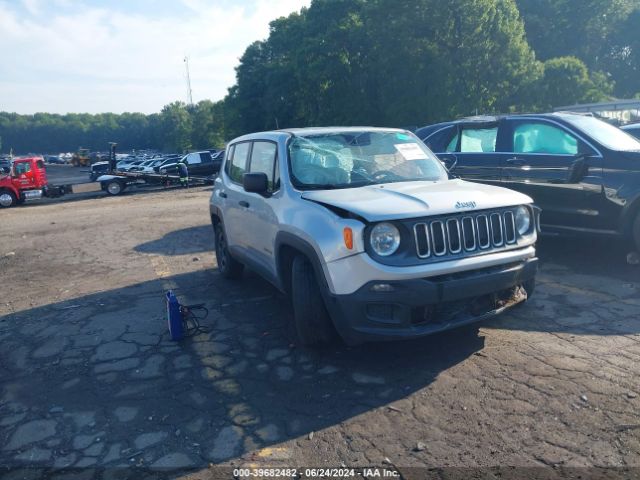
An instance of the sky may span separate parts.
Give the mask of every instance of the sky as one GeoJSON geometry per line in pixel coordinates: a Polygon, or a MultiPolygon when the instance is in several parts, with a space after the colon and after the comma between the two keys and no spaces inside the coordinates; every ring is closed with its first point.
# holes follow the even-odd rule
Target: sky
{"type": "Polygon", "coordinates": [[[188,55],[193,101],[222,99],[235,81],[235,67],[247,46],[253,42],[268,37],[268,22],[309,5],[309,0],[17,0],[0,0],[0,110],[25,114],[40,112],[60,113],[77,112],[134,112],[153,113],[174,100],[188,101],[184,58],[188,55]]]}

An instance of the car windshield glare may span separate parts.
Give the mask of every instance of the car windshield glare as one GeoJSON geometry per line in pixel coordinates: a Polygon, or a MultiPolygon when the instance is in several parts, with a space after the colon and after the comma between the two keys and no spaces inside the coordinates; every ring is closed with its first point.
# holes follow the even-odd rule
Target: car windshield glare
{"type": "Polygon", "coordinates": [[[360,131],[333,132],[292,137],[288,147],[292,182],[298,189],[312,189],[351,188],[375,184],[412,181],[435,181],[447,178],[447,172],[434,154],[416,137],[408,132],[364,130],[360,131]]]}
{"type": "Polygon", "coordinates": [[[608,123],[593,117],[577,115],[572,115],[571,117],[565,116],[566,120],[610,150],[619,151],[640,151],[640,141],[622,130],[608,123]]]}

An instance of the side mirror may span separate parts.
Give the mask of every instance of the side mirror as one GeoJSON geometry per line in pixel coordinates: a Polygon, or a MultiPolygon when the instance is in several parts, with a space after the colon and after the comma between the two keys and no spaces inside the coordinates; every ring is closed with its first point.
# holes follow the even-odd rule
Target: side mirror
{"type": "Polygon", "coordinates": [[[255,193],[262,194],[266,194],[268,190],[268,178],[266,173],[260,172],[253,173],[245,173],[243,176],[243,186],[245,191],[255,193]]]}

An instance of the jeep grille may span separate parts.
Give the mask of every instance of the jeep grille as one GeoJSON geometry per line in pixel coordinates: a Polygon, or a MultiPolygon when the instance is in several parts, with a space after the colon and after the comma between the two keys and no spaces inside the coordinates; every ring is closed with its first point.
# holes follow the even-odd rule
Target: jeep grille
{"type": "Polygon", "coordinates": [[[413,227],[417,256],[423,259],[433,257],[441,257],[447,255],[456,255],[467,252],[484,252],[510,245],[517,243],[517,236],[514,213],[510,210],[499,212],[469,213],[414,223],[413,227]]]}

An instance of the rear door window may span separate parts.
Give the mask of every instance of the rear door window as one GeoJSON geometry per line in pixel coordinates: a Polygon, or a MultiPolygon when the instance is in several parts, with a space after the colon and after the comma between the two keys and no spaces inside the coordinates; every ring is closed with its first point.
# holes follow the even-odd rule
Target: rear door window
{"type": "Polygon", "coordinates": [[[276,154],[277,148],[275,143],[264,141],[256,141],[253,145],[251,156],[250,169],[249,171],[253,173],[260,172],[267,174],[269,188],[268,189],[271,193],[274,189],[274,183],[276,163],[276,154]]]}
{"type": "Polygon", "coordinates": [[[555,154],[574,155],[578,153],[578,139],[563,129],[552,125],[536,122],[517,123],[513,131],[513,152],[520,153],[555,154]]]}
{"type": "Polygon", "coordinates": [[[496,142],[498,130],[497,126],[492,128],[463,128],[462,130],[460,142],[460,152],[481,153],[492,152],[496,152],[496,142]]]}
{"type": "Polygon", "coordinates": [[[212,158],[210,153],[208,152],[202,152],[199,154],[202,163],[208,163],[212,162],[212,158]]]}
{"type": "Polygon", "coordinates": [[[242,143],[236,144],[234,154],[233,152],[233,157],[230,162],[230,166],[228,174],[232,181],[236,183],[242,184],[243,180],[243,176],[247,169],[249,154],[251,146],[251,142],[244,142],[242,143]]]}

